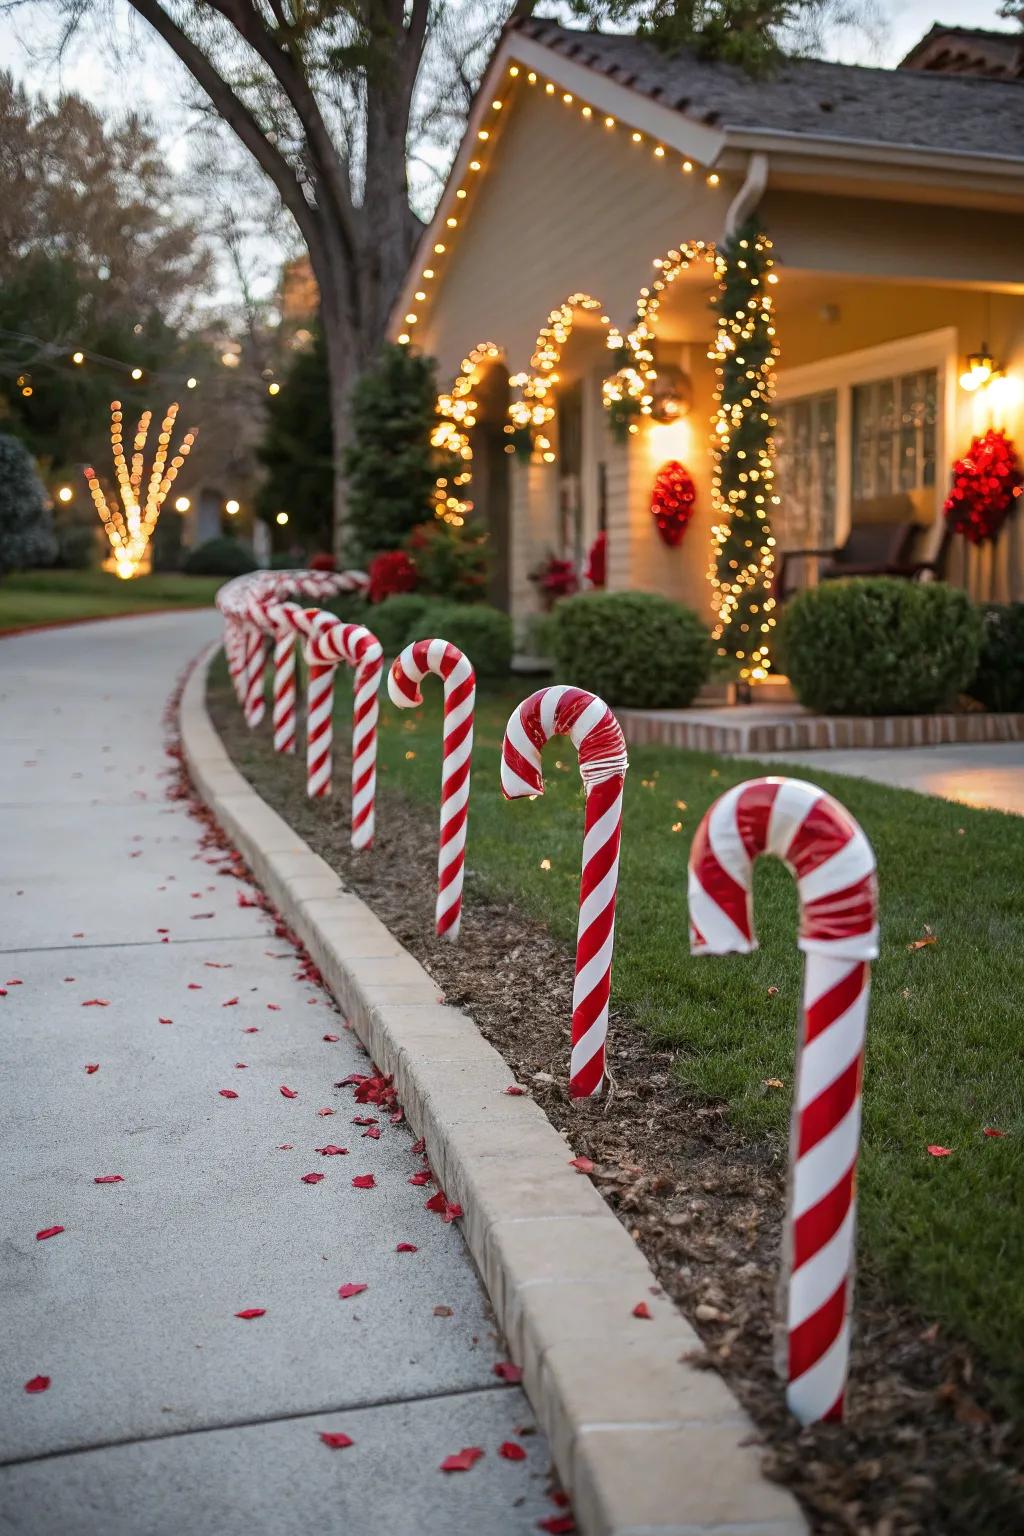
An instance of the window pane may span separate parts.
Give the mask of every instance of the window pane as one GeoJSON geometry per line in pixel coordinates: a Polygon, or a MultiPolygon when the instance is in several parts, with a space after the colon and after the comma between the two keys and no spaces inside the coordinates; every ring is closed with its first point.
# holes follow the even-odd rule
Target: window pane
{"type": "Polygon", "coordinates": [[[780,549],[789,550],[829,545],[834,539],[836,488],[835,484],[837,396],[833,391],[825,394],[800,398],[777,406],[774,437],[776,449],[776,485],[781,502],[775,516],[773,530],[780,549]]]}
{"type": "Polygon", "coordinates": [[[938,401],[938,371],[925,370],[895,378],[884,379],[857,386],[852,390],[853,416],[853,495],[855,503],[886,497],[896,492],[909,493],[935,484],[935,442],[938,401]]]}

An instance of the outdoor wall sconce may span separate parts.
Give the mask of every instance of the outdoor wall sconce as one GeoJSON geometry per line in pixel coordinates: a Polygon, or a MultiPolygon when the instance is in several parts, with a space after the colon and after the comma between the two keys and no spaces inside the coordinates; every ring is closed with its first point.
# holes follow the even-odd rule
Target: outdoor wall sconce
{"type": "Polygon", "coordinates": [[[692,383],[688,374],[676,364],[659,364],[656,379],[652,388],[652,400],[650,414],[654,421],[663,424],[679,421],[689,413],[692,403],[692,383]]]}
{"type": "Polygon", "coordinates": [[[997,369],[994,358],[989,352],[984,342],[981,351],[968,354],[966,370],[960,376],[960,385],[964,390],[972,393],[989,383],[1000,374],[1001,370],[997,369]]]}

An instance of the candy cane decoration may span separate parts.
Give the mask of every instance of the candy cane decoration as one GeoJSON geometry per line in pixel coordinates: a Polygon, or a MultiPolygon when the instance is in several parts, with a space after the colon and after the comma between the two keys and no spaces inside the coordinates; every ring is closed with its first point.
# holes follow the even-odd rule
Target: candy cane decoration
{"type": "Polygon", "coordinates": [[[371,847],[374,836],[378,695],[384,665],[381,643],[362,625],[344,623],[328,613],[315,611],[313,626],[304,650],[308,668],[307,725],[307,791],[312,798],[331,792],[331,722],[334,675],[338,664],[343,661],[355,669],[354,686],[352,751],[352,847],[357,850],[371,847]]]}
{"type": "Polygon", "coordinates": [[[265,710],[264,687],[266,656],[266,644],[264,635],[255,623],[250,622],[245,631],[244,638],[244,710],[246,722],[250,728],[258,727],[264,716],[265,710]]]}
{"type": "Polygon", "coordinates": [[[855,1179],[860,1133],[862,1072],[871,962],[878,954],[877,893],[874,854],[861,828],[837,801],[811,784],[787,777],[746,781],[719,798],[704,817],[694,839],[689,862],[690,945],[692,954],[750,953],[757,947],[752,918],[753,861],[762,853],[776,854],[796,877],[800,908],[799,948],[806,954],[790,1145],[790,1185],[783,1251],[786,1292],[787,1404],[801,1423],[842,1419],[848,1363],[856,1213],[855,1179]]]}
{"type": "Polygon", "coordinates": [[[555,685],[535,692],[511,715],[505,733],[501,771],[501,790],[507,799],[544,794],[540,751],[552,735],[568,734],[577,750],[586,800],[572,1024],[572,1043],[569,1090],[572,1098],[597,1095],[604,1077],[624,780],[627,764],[625,742],[618,720],[603,701],[587,691],[555,685]]]}
{"type": "Polygon", "coordinates": [[[454,941],[460,931],[475,702],[475,671],[463,651],[441,638],[419,640],[407,646],[393,664],[387,677],[390,700],[399,708],[415,707],[423,702],[419,684],[429,671],[444,680],[444,717],[436,933],[454,941]]]}
{"type": "Polygon", "coordinates": [[[296,750],[296,633],[286,629],[276,633],[274,648],[274,685],[272,718],[274,749],[277,753],[294,754],[296,750]]]}

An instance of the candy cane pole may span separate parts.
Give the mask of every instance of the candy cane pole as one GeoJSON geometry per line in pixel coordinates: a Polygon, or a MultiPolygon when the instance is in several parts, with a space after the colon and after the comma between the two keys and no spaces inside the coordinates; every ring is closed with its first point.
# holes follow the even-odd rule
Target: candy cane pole
{"type": "Polygon", "coordinates": [[[839,803],[811,784],[796,779],[766,778],[742,783],[715,802],[699,826],[689,860],[690,941],[692,954],[749,953],[757,947],[752,918],[753,861],[762,853],[776,854],[796,877],[800,908],[799,947],[806,955],[790,1144],[790,1181],[784,1251],[787,1404],[801,1423],[842,1419],[848,1365],[856,1216],[855,1179],[860,1133],[862,1074],[871,962],[878,954],[877,895],[874,855],[862,830],[839,803]]]}
{"type": "Polygon", "coordinates": [[[331,718],[334,672],[342,660],[355,669],[352,741],[352,847],[357,850],[371,847],[374,836],[378,698],[383,666],[383,649],[374,635],[361,625],[344,623],[328,613],[313,610],[313,625],[304,651],[308,665],[307,742],[308,792],[313,797],[331,792],[331,718]]]}
{"type": "Polygon", "coordinates": [[[436,932],[454,941],[460,931],[475,702],[475,672],[467,657],[451,643],[437,638],[416,641],[405,648],[394,662],[388,675],[388,689],[392,702],[401,709],[423,703],[419,685],[428,671],[444,679],[444,719],[436,932]]]}
{"type": "Polygon", "coordinates": [[[266,642],[262,630],[251,619],[244,629],[245,662],[244,675],[244,710],[246,722],[250,728],[255,728],[262,721],[265,711],[264,686],[266,659],[266,642]]]}
{"type": "Polygon", "coordinates": [[[274,659],[273,728],[274,750],[279,753],[294,754],[296,750],[296,634],[285,629],[276,633],[274,648],[274,659]]]}
{"type": "Polygon", "coordinates": [[[569,1090],[572,1098],[597,1095],[604,1077],[624,780],[627,763],[625,743],[617,718],[603,701],[585,690],[556,685],[539,690],[521,704],[509,719],[502,748],[501,787],[506,799],[544,794],[540,751],[551,735],[568,735],[577,749],[586,802],[572,1024],[572,1043],[569,1090]]]}

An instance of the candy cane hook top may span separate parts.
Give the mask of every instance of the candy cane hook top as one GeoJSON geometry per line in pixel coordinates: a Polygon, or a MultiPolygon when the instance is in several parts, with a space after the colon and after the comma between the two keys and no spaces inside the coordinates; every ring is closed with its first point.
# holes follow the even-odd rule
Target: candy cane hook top
{"type": "Polygon", "coordinates": [[[577,749],[586,800],[575,979],[573,997],[570,1095],[575,1098],[598,1094],[604,1075],[624,780],[627,764],[625,741],[618,721],[607,705],[593,694],[573,687],[555,686],[539,690],[522,703],[509,719],[503,744],[501,787],[506,799],[544,794],[541,755],[542,746],[554,735],[568,735],[577,749]]]}
{"type": "Polygon", "coordinates": [[[750,953],[757,946],[751,907],[753,862],[763,852],[777,855],[796,877],[800,908],[799,946],[806,956],[790,1145],[791,1173],[783,1253],[786,1290],[787,1404],[802,1424],[842,1418],[848,1364],[856,1213],[855,1178],[860,1135],[861,1087],[871,962],[878,954],[877,891],[874,856],[862,829],[837,801],[814,786],[797,779],[766,778],[746,782],[725,793],[704,816],[694,840],[689,861],[690,942],[692,954],[750,953]]]}
{"type": "Polygon", "coordinates": [[[371,847],[374,833],[377,739],[378,695],[383,669],[383,650],[375,635],[361,625],[342,622],[329,613],[313,610],[312,628],[304,650],[309,670],[307,713],[307,757],[310,795],[329,794],[331,778],[331,721],[334,673],[342,660],[354,669],[352,760],[352,847],[357,850],[371,847]]]}
{"type": "Polygon", "coordinates": [[[449,642],[439,638],[419,640],[407,646],[393,664],[388,675],[388,689],[391,700],[399,708],[413,707],[423,702],[418,683],[430,672],[444,680],[444,719],[436,932],[454,941],[458,936],[461,918],[475,699],[475,671],[465,654],[449,642]]]}

